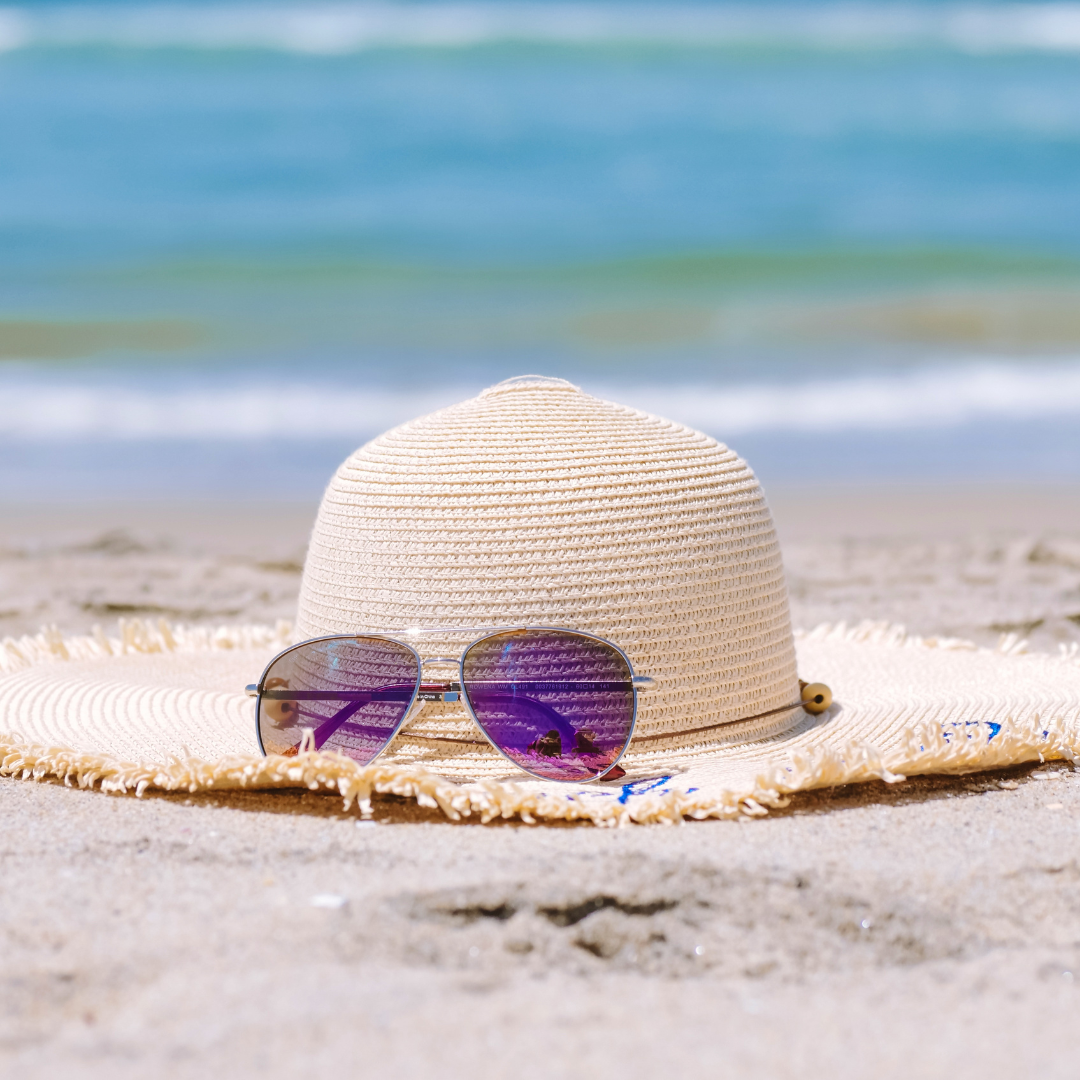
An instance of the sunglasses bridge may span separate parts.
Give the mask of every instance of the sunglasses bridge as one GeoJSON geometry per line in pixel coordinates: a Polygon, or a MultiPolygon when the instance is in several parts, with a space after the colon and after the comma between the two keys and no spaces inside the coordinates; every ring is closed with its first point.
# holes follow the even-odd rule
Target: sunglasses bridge
{"type": "Polygon", "coordinates": [[[421,660],[421,672],[426,665],[441,664],[450,664],[458,668],[458,675],[457,679],[446,681],[421,682],[416,698],[417,701],[432,702],[459,702],[462,693],[461,676],[461,659],[456,657],[433,657],[421,660]]]}

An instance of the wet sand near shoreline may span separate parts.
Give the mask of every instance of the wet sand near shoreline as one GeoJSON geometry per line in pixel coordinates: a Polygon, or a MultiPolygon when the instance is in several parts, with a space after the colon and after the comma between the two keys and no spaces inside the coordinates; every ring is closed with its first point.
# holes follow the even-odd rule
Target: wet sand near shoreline
{"type": "MultiPolygon", "coordinates": [[[[652,1076],[660,1071],[851,1077],[1073,1077],[1080,998],[1080,775],[1060,763],[957,778],[930,778],[806,793],[766,819],[607,830],[583,827],[453,824],[402,800],[377,799],[369,821],[329,796],[292,792],[122,798],[12,780],[0,780],[0,1067],[14,1076],[289,1076],[323,1070],[482,1077],[652,1076]]],[[[989,643],[1014,632],[1045,651],[1080,638],[1080,490],[838,489],[769,493],[782,537],[796,626],[870,618],[989,643]]],[[[123,617],[213,623],[291,618],[313,506],[12,507],[0,525],[0,636],[34,632],[45,622],[76,632],[123,617]]]]}

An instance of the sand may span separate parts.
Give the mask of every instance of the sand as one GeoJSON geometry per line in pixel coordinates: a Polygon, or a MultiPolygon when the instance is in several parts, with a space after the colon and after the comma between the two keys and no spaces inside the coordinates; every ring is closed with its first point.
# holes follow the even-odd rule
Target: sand
{"type": "MultiPolygon", "coordinates": [[[[645,1077],[667,1072],[784,1077],[1076,1076],[1074,1033],[1080,1024],[1080,776],[1058,765],[807,793],[763,820],[622,828],[453,825],[399,800],[377,800],[373,822],[342,812],[340,799],[303,793],[122,798],[12,780],[0,780],[0,1069],[10,1076],[287,1076],[338,1073],[489,1077],[645,1077]]],[[[1080,638],[1080,492],[1063,488],[1019,491],[913,489],[771,492],[784,545],[796,624],[869,617],[992,642],[1003,632],[1021,633],[1042,649],[1080,638]]],[[[311,507],[140,506],[83,508],[10,507],[0,528],[0,633],[22,633],[50,621],[72,631],[127,615],[214,622],[291,616],[311,507]]]]}

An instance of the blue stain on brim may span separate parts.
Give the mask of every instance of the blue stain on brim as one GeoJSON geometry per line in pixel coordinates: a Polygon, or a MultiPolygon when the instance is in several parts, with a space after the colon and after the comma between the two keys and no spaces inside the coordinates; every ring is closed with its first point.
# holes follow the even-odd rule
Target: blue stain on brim
{"type": "Polygon", "coordinates": [[[621,804],[626,804],[632,795],[640,795],[657,788],[669,781],[672,776],[668,775],[652,780],[643,780],[623,785],[617,801],[621,804]]]}
{"type": "MultiPolygon", "coordinates": [[[[642,795],[651,791],[655,791],[659,794],[666,794],[670,790],[662,786],[671,779],[671,774],[655,778],[649,778],[622,785],[618,792],[594,788],[583,788],[571,794],[563,795],[569,801],[583,797],[609,799],[614,798],[621,804],[626,804],[632,796],[642,795]]],[[[690,788],[687,793],[697,791],[697,788],[690,788]]],[[[542,794],[550,794],[546,790],[542,794]]]]}
{"type": "MultiPolygon", "coordinates": [[[[974,728],[979,729],[985,728],[989,730],[989,734],[987,738],[987,744],[1001,732],[1002,724],[990,721],[967,721],[962,724],[942,724],[942,735],[946,742],[950,742],[952,736],[960,726],[966,729],[974,728]]],[[[973,737],[973,733],[969,729],[966,733],[969,739],[973,737]]],[[[925,747],[920,745],[920,751],[925,751],[925,747]]]]}

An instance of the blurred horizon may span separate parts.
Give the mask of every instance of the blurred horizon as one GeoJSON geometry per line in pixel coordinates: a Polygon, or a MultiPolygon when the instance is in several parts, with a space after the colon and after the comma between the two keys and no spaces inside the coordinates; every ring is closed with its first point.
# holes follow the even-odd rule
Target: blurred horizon
{"type": "Polygon", "coordinates": [[[517,374],[565,376],[588,390],[695,426],[734,446],[766,480],[1080,478],[1080,3],[624,3],[283,3],[48,3],[0,5],[0,497],[144,497],[164,488],[218,498],[316,495],[342,456],[381,430],[517,374]]]}

